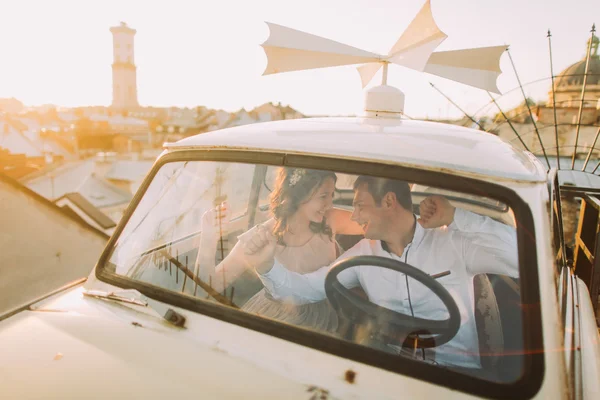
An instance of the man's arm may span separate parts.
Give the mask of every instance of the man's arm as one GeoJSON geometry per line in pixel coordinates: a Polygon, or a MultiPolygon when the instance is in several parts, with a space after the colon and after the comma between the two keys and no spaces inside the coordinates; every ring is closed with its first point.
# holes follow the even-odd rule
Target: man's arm
{"type": "Polygon", "coordinates": [[[449,231],[456,231],[455,239],[459,247],[468,270],[471,274],[484,273],[494,273],[506,275],[513,277],[518,277],[518,256],[516,234],[516,229],[496,221],[491,218],[453,207],[447,199],[441,196],[435,195],[427,198],[421,202],[419,223],[425,228],[435,228],[446,225],[449,231]]]}
{"type": "Polygon", "coordinates": [[[463,257],[468,270],[473,274],[482,273],[493,273],[507,275],[513,277],[518,277],[518,251],[516,230],[512,227],[496,221],[491,218],[460,209],[456,209],[453,223],[449,226],[449,230],[455,230],[461,233],[463,257]]]}
{"type": "MultiPolygon", "coordinates": [[[[312,303],[325,299],[326,295],[325,290],[325,279],[331,266],[325,266],[311,273],[305,274],[301,274],[290,271],[276,260],[275,261],[272,268],[267,272],[261,272],[257,270],[258,275],[267,290],[275,298],[279,300],[290,301],[296,304],[312,303]]],[[[359,283],[357,267],[348,269],[338,275],[338,279],[346,288],[358,287],[359,283]]],[[[353,247],[340,256],[336,261],[357,255],[368,254],[368,249],[365,253],[365,246],[370,248],[367,240],[362,240],[353,247]]]]}

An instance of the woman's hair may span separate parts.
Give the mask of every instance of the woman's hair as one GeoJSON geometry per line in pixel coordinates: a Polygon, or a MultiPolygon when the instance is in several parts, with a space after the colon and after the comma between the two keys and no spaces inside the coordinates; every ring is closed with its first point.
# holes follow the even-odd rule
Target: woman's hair
{"type": "MultiPolygon", "coordinates": [[[[297,168],[290,168],[282,167],[279,171],[275,184],[275,187],[270,196],[270,208],[276,222],[272,233],[277,237],[278,243],[284,245],[283,236],[288,229],[288,219],[297,212],[301,204],[309,201],[326,178],[333,178],[335,183],[338,180],[336,174],[330,171],[325,171],[297,168]]],[[[332,238],[333,232],[324,217],[321,223],[310,222],[310,228],[313,232],[324,234],[332,238]]]]}

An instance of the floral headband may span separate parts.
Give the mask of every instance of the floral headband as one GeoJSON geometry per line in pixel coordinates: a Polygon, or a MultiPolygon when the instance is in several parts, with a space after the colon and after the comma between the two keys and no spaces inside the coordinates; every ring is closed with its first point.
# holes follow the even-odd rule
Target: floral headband
{"type": "Polygon", "coordinates": [[[292,187],[296,185],[306,173],[305,169],[296,168],[292,174],[289,181],[290,187],[292,187]]]}

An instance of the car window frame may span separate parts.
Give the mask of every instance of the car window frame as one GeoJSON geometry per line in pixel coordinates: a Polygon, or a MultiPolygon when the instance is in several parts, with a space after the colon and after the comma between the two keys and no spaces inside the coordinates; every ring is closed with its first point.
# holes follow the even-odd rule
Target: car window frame
{"type": "Polygon", "coordinates": [[[350,162],[346,159],[326,156],[291,154],[230,149],[209,150],[203,149],[170,150],[158,159],[130,203],[104,250],[95,267],[95,276],[101,281],[128,289],[135,289],[149,297],[194,312],[260,332],[334,355],[459,391],[488,398],[503,398],[528,399],[534,396],[541,387],[545,371],[537,255],[535,251],[524,251],[535,246],[535,227],[532,213],[527,203],[511,189],[488,181],[395,164],[358,160],[350,162]],[[441,373],[440,367],[404,358],[400,362],[398,357],[357,344],[277,321],[266,319],[213,302],[208,302],[175,292],[170,292],[147,283],[132,280],[115,274],[105,267],[113,247],[156,173],[164,164],[175,161],[220,161],[327,170],[350,174],[363,174],[402,180],[415,181],[448,190],[459,190],[466,193],[477,194],[473,188],[486,193],[512,208],[520,228],[517,232],[519,270],[521,286],[521,303],[527,306],[522,308],[524,375],[511,385],[488,381],[451,370],[445,370],[441,373]]]}

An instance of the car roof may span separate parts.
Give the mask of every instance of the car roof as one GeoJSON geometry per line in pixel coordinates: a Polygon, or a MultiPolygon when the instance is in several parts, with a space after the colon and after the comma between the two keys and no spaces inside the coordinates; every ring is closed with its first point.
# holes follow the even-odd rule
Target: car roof
{"type": "Polygon", "coordinates": [[[532,182],[546,182],[546,174],[540,162],[530,153],[517,149],[493,134],[450,124],[394,118],[365,117],[343,118],[328,117],[324,118],[307,118],[250,124],[204,133],[183,139],[175,143],[164,144],[167,150],[192,149],[237,149],[251,151],[268,151],[364,160],[417,167],[422,169],[443,170],[449,174],[532,182]]]}

